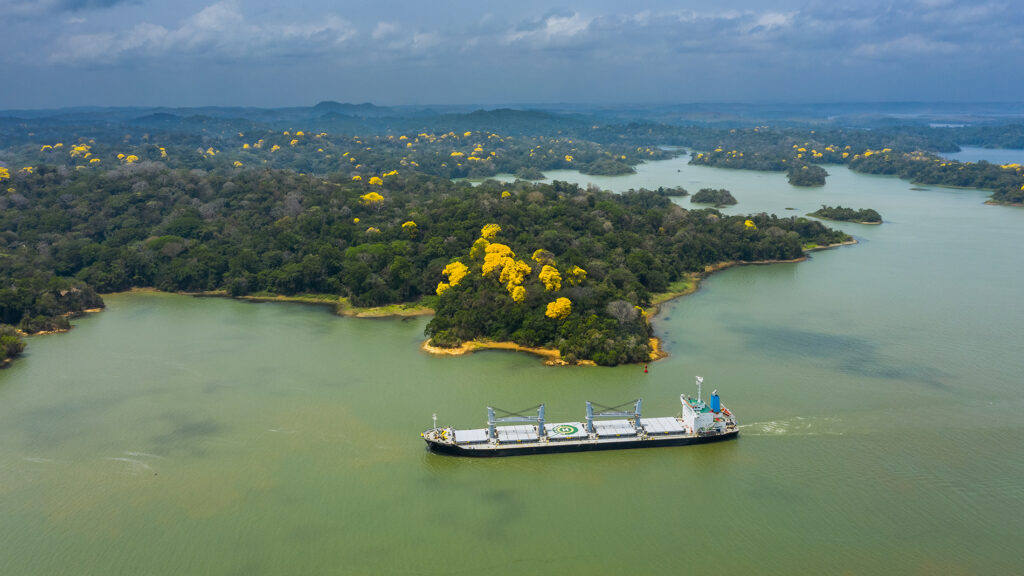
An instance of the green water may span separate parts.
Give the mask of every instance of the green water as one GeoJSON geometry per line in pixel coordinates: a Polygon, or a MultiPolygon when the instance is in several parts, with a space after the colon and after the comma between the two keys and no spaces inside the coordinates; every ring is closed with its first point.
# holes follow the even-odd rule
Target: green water
{"type": "Polygon", "coordinates": [[[678,159],[642,166],[638,174],[614,179],[551,174],[618,190],[665,185],[728,187],[741,202],[730,210],[804,214],[824,203],[876,208],[887,221],[881,226],[842,224],[861,244],[817,253],[805,263],[735,268],[716,274],[696,294],[666,306],[654,323],[671,356],[649,368],[550,368],[531,356],[495,351],[457,358],[431,357],[418,350],[425,319],[360,320],[336,317],[323,308],[151,294],[109,296],[107,311],[80,319],[71,333],[31,338],[27,355],[0,376],[0,573],[20,574],[414,574],[682,572],[725,570],[739,574],[1024,574],[1019,542],[1024,529],[1024,413],[1020,245],[1024,244],[1024,210],[983,205],[986,192],[937,189],[917,191],[898,179],[858,175],[834,166],[825,189],[790,188],[783,175],[689,167],[678,159]],[[741,419],[742,435],[736,442],[680,448],[474,460],[429,455],[418,435],[436,411],[442,424],[482,425],[487,404],[514,409],[547,402],[549,419],[580,419],[585,399],[613,405],[641,395],[647,415],[671,415],[699,373],[741,419]]]}

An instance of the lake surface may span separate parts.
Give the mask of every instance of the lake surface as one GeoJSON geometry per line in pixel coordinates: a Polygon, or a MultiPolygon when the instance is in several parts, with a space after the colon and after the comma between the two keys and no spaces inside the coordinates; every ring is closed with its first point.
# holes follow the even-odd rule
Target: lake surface
{"type": "Polygon", "coordinates": [[[983,160],[995,164],[1009,164],[1013,163],[1024,164],[1024,150],[1020,149],[993,149],[977,147],[961,147],[961,152],[941,154],[944,158],[966,162],[978,162],[983,160]]]}
{"type": "Polygon", "coordinates": [[[729,211],[804,214],[824,204],[876,208],[887,221],[881,226],[841,224],[860,244],[816,253],[805,263],[734,268],[713,275],[696,294],[665,306],[654,325],[672,356],[643,368],[549,368],[530,355],[494,351],[458,358],[428,356],[419,350],[425,319],[353,319],[334,316],[324,308],[154,294],[109,295],[107,311],[80,319],[71,333],[30,338],[28,355],[0,374],[0,562],[7,574],[411,574],[608,573],[722,570],[739,574],[1024,574],[1019,535],[1024,533],[1024,402],[1022,386],[1024,210],[983,205],[987,192],[945,189],[914,190],[908,182],[832,168],[825,188],[791,188],[783,175],[692,167],[680,158],[641,166],[637,175],[608,178],[551,172],[551,177],[620,190],[645,186],[728,187],[740,202],[729,211]],[[643,396],[646,415],[671,415],[699,373],[739,417],[743,433],[735,442],[691,447],[475,460],[429,455],[419,437],[437,411],[441,424],[483,425],[487,404],[514,410],[545,402],[550,420],[582,418],[584,399],[611,405],[643,396]]]}

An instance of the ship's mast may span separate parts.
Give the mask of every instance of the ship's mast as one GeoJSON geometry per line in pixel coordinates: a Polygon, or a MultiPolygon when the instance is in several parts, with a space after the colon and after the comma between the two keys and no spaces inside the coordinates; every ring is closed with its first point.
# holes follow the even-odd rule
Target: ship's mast
{"type": "Polygon", "coordinates": [[[703,378],[702,376],[696,376],[696,382],[698,389],[698,396],[697,398],[698,402],[701,402],[701,397],[702,393],[701,390],[702,386],[703,378]]]}

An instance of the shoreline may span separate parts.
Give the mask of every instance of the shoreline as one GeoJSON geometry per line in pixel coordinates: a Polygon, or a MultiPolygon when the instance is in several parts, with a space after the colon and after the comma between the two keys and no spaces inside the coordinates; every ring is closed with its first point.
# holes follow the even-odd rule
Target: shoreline
{"type": "Polygon", "coordinates": [[[811,213],[805,215],[817,219],[825,220],[833,222],[848,223],[852,223],[864,225],[881,225],[884,221],[874,222],[863,221],[849,220],[843,220],[821,216],[816,215],[811,213]]]}
{"type": "MultiPolygon", "coordinates": [[[[420,346],[421,350],[434,355],[451,356],[464,356],[480,350],[507,350],[528,353],[543,357],[546,365],[559,365],[564,366],[572,365],[562,359],[559,351],[553,348],[531,347],[521,345],[508,341],[494,341],[481,339],[466,341],[456,348],[444,348],[430,345],[430,340],[426,339],[420,346]]],[[[574,365],[596,365],[593,361],[585,360],[574,365]]]]}
{"type": "MultiPolygon", "coordinates": [[[[434,310],[421,302],[398,304],[367,308],[353,307],[345,297],[320,294],[308,294],[291,296],[268,294],[231,296],[225,291],[193,292],[164,292],[152,287],[134,287],[126,291],[107,294],[154,293],[181,294],[196,297],[223,297],[254,302],[285,302],[333,306],[335,314],[346,317],[362,318],[414,317],[434,314],[434,310]]],[[[544,358],[546,365],[571,366],[597,366],[591,359],[571,364],[562,359],[559,351],[554,348],[530,347],[506,341],[474,340],[467,341],[454,348],[444,348],[430,345],[430,338],[420,344],[420,349],[430,354],[446,356],[461,356],[482,350],[508,350],[533,354],[544,358]]],[[[703,271],[685,273],[683,278],[672,285],[676,289],[652,295],[652,304],[644,313],[649,321],[660,312],[661,305],[698,291],[702,280],[716,272],[736,266],[755,266],[785,263],[799,263],[809,259],[806,254],[799,258],[783,260],[743,261],[726,261],[705,266],[703,271]]],[[[648,362],[654,362],[669,356],[662,346],[660,338],[653,336],[648,340],[651,350],[648,362]]],[[[805,253],[830,249],[858,243],[851,235],[850,240],[834,244],[809,246],[804,248],[805,253]]],[[[99,311],[103,309],[93,309],[85,312],[99,311]]]]}
{"type": "MultiPolygon", "coordinates": [[[[706,266],[703,272],[687,272],[683,279],[675,283],[679,290],[652,295],[652,305],[644,312],[649,321],[659,313],[661,305],[694,293],[699,290],[701,281],[715,272],[736,266],[754,266],[787,263],[798,263],[808,260],[808,255],[799,258],[786,260],[740,261],[726,261],[706,266]]],[[[572,364],[562,360],[559,351],[553,348],[525,347],[512,342],[498,342],[486,340],[475,340],[467,341],[455,348],[443,348],[430,345],[428,338],[420,346],[421,350],[436,355],[462,356],[480,350],[496,349],[528,352],[546,358],[545,365],[580,365],[597,366],[593,361],[587,360],[572,364]]],[[[651,351],[648,362],[653,362],[670,356],[662,347],[660,338],[653,336],[649,340],[651,351]]],[[[804,248],[804,252],[820,251],[859,243],[851,236],[849,240],[843,242],[804,248]]]]}
{"type": "Polygon", "coordinates": [[[411,317],[434,314],[433,309],[419,302],[393,304],[376,307],[357,307],[350,304],[347,298],[328,294],[301,294],[292,296],[266,293],[232,296],[224,290],[193,292],[182,291],[168,292],[152,287],[133,287],[126,291],[104,294],[100,296],[137,293],[152,293],[173,294],[203,298],[226,298],[254,302],[280,302],[327,306],[332,306],[338,316],[362,318],[411,317]]]}
{"type": "MultiPolygon", "coordinates": [[[[53,330],[45,330],[32,333],[28,333],[18,328],[15,329],[18,335],[22,337],[27,337],[47,335],[66,333],[70,331],[74,326],[70,324],[69,328],[53,330]]],[[[63,316],[69,319],[76,318],[89,314],[102,312],[105,308],[90,308],[81,310],[82,311],[64,313],[63,316]]]]}

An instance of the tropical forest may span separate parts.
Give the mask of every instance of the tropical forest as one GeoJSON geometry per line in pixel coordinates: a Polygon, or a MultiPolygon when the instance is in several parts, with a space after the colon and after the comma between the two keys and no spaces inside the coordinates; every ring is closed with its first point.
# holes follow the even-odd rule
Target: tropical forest
{"type": "MultiPolygon", "coordinates": [[[[545,171],[570,169],[597,175],[632,173],[639,164],[688,154],[690,164],[785,173],[793,186],[821,186],[828,176],[827,165],[846,165],[856,172],[897,176],[921,184],[984,188],[995,203],[1024,203],[1024,172],[1020,166],[948,161],[938,155],[962,142],[1001,143],[1019,133],[1019,127],[962,130],[913,126],[866,129],[832,127],[688,125],[617,117],[506,109],[425,115],[378,107],[325,102],[309,108],[272,110],[258,115],[235,109],[173,110],[116,109],[66,115],[0,118],[0,284],[1,361],[17,355],[24,347],[19,335],[69,329],[69,317],[103,307],[102,294],[139,288],[234,297],[285,296],[331,302],[341,309],[412,305],[433,313],[424,336],[441,349],[480,339],[557,350],[563,362],[608,365],[647,361],[652,355],[651,304],[717,264],[800,259],[807,249],[847,242],[851,238],[811,218],[765,214],[728,215],[715,208],[738,202],[727,189],[702,189],[683,205],[684,188],[639,189],[619,194],[545,178],[545,171]],[[502,173],[516,176],[504,182],[491,178],[502,173]]],[[[838,220],[875,221],[877,213],[825,207],[813,215],[838,220]]]]}

